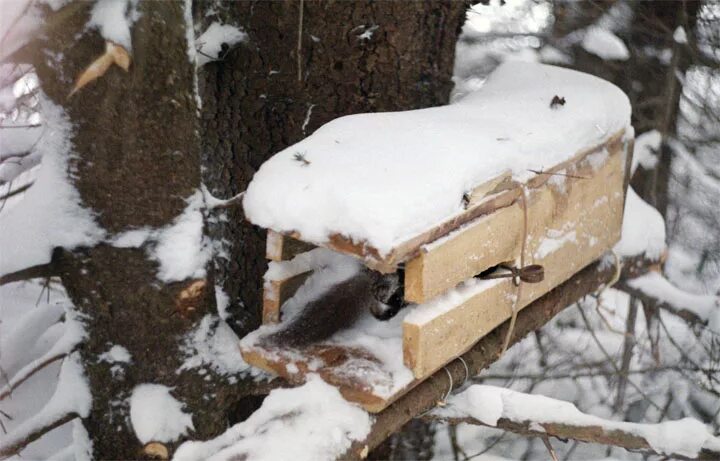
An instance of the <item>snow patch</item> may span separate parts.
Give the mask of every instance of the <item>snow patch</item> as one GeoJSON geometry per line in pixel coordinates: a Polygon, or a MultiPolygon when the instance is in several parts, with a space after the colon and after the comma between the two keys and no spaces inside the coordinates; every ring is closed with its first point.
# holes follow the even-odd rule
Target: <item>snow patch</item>
{"type": "Polygon", "coordinates": [[[243,361],[238,350],[239,339],[225,321],[211,315],[206,315],[199,323],[195,329],[187,334],[181,347],[181,353],[186,357],[178,372],[195,368],[208,367],[220,375],[236,374],[247,370],[249,366],[243,361]]]}
{"type": "Polygon", "coordinates": [[[176,218],[173,224],[159,231],[157,238],[157,245],[150,255],[159,262],[158,278],[164,282],[180,281],[190,278],[203,278],[206,273],[205,267],[211,255],[211,247],[204,235],[203,229],[204,225],[202,211],[204,207],[203,195],[199,190],[187,199],[188,205],[180,216],[176,218]]]}
{"type": "Polygon", "coordinates": [[[614,249],[620,256],[628,257],[645,254],[649,260],[659,260],[666,247],[666,241],[665,224],[661,214],[654,208],[639,197],[631,187],[627,189],[621,239],[614,249]]]}
{"type": "Polygon", "coordinates": [[[609,30],[596,26],[592,26],[587,29],[581,44],[584,50],[597,56],[605,60],[618,60],[623,61],[629,59],[630,55],[627,46],[619,37],[609,30]]]}
{"type": "Polygon", "coordinates": [[[142,384],[135,387],[130,398],[130,418],[133,429],[139,441],[144,444],[154,441],[167,443],[172,442],[187,434],[188,429],[194,430],[191,414],[183,412],[184,405],[170,394],[171,388],[157,384],[142,384]]]}
{"type": "Polygon", "coordinates": [[[99,362],[118,363],[124,363],[128,364],[131,363],[132,359],[131,355],[128,350],[124,347],[119,345],[113,345],[109,350],[101,354],[98,358],[99,362]]]}
{"type": "Polygon", "coordinates": [[[685,29],[681,26],[678,26],[675,30],[673,34],[673,38],[676,43],[681,44],[687,44],[688,41],[687,36],[685,29]]]}
{"type": "Polygon", "coordinates": [[[337,459],[349,448],[353,441],[363,439],[370,431],[371,419],[368,413],[344,400],[336,388],[327,384],[318,377],[311,374],[305,384],[297,388],[273,390],[264,401],[261,407],[244,422],[237,424],[215,439],[204,442],[186,442],[179,447],[175,454],[174,461],[212,461],[225,460],[234,457],[256,461],[290,459],[297,461],[311,461],[337,459]]]}
{"type": "Polygon", "coordinates": [[[221,57],[219,55],[222,50],[222,45],[226,44],[231,47],[238,43],[245,42],[249,36],[240,28],[235,26],[214,22],[195,41],[195,45],[197,52],[197,65],[201,66],[209,62],[215,61],[221,57]]]}
{"type": "Polygon", "coordinates": [[[657,153],[659,150],[661,145],[662,137],[659,131],[655,130],[651,130],[640,135],[635,138],[633,157],[631,171],[631,173],[634,173],[638,165],[642,165],[643,169],[649,170],[654,169],[658,161],[657,153]]]}
{"type": "Polygon", "coordinates": [[[132,52],[131,34],[130,29],[140,15],[137,9],[138,0],[98,0],[93,7],[90,20],[87,26],[97,28],[102,36],[107,40],[122,46],[128,52],[132,52]]]}

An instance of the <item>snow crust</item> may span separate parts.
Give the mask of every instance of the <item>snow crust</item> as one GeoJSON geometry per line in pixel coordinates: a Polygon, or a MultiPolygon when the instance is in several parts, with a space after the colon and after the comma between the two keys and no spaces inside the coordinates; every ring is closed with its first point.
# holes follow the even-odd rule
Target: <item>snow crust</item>
{"type": "Polygon", "coordinates": [[[660,213],[653,207],[640,198],[631,187],[628,187],[625,205],[621,239],[614,248],[618,255],[628,257],[644,254],[649,260],[659,260],[666,247],[666,241],[665,222],[660,213]]]}
{"type": "Polygon", "coordinates": [[[219,54],[222,50],[222,44],[226,44],[230,47],[238,43],[246,41],[248,37],[246,33],[240,28],[231,25],[214,22],[195,40],[195,44],[197,51],[197,65],[201,66],[209,62],[219,59],[219,54]]]}
{"type": "Polygon", "coordinates": [[[280,231],[299,231],[307,242],[322,243],[335,232],[370,244],[384,254],[403,240],[463,211],[462,198],[464,193],[510,169],[516,179],[523,180],[532,175],[527,169],[542,169],[566,160],[582,149],[599,144],[630,124],[630,106],[627,97],[614,85],[590,75],[546,65],[522,62],[508,62],[500,66],[479,90],[448,106],[404,112],[360,114],[339,118],[323,126],[308,138],[278,153],[262,166],[249,185],[243,201],[246,215],[254,224],[280,231]],[[567,102],[563,107],[549,108],[554,95],[564,96],[567,102]]]}
{"type": "Polygon", "coordinates": [[[0,275],[16,271],[24,268],[49,262],[53,248],[58,246],[70,249],[84,245],[91,246],[104,238],[104,231],[97,226],[90,211],[81,206],[79,194],[68,180],[68,163],[72,147],[69,138],[71,127],[62,109],[47,98],[41,96],[44,118],[44,129],[41,141],[36,144],[35,149],[42,158],[32,187],[12,206],[0,211],[0,275]]]}
{"type": "Polygon", "coordinates": [[[336,459],[348,449],[353,441],[362,439],[369,433],[371,425],[370,416],[360,408],[344,400],[336,388],[327,384],[318,376],[310,375],[306,384],[296,388],[273,390],[264,401],[261,407],[244,422],[237,424],[215,439],[204,442],[187,441],[179,447],[174,456],[174,461],[214,461],[234,459],[247,459],[255,461],[269,460],[319,461],[336,459]]]}
{"type": "Polygon", "coordinates": [[[596,55],[605,60],[618,60],[623,61],[629,59],[630,55],[627,46],[619,37],[609,30],[596,26],[592,26],[587,29],[581,45],[585,51],[596,55]]]}
{"type": "Polygon", "coordinates": [[[174,398],[170,393],[172,389],[166,386],[157,384],[142,384],[135,387],[130,398],[130,418],[133,429],[139,441],[144,444],[152,441],[163,442],[172,442],[187,434],[188,429],[194,430],[192,416],[183,411],[183,404],[174,398]]]}
{"type": "Polygon", "coordinates": [[[139,13],[137,9],[138,0],[98,0],[93,7],[88,27],[92,27],[97,28],[102,36],[107,40],[122,46],[128,52],[132,52],[131,34],[130,29],[132,25],[139,17],[139,13]]]}
{"type": "Polygon", "coordinates": [[[669,421],[656,424],[646,424],[618,422],[583,413],[571,403],[546,397],[541,395],[532,395],[494,386],[480,385],[472,385],[464,391],[451,397],[446,407],[434,410],[436,414],[447,417],[470,416],[490,426],[496,426],[499,418],[505,418],[515,422],[556,423],[580,426],[599,426],[607,430],[621,430],[644,438],[656,452],[670,454],[678,454],[693,458],[697,456],[701,449],[720,446],[720,439],[713,436],[706,426],[699,421],[692,418],[686,418],[676,421],[669,421]]]}

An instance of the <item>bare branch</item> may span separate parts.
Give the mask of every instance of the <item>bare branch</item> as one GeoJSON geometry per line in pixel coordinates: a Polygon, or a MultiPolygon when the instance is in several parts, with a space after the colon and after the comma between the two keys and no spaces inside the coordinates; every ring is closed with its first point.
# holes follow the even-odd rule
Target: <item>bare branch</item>
{"type": "Polygon", "coordinates": [[[0,286],[15,282],[28,280],[36,278],[47,278],[59,275],[57,268],[51,261],[50,263],[33,266],[0,276],[0,286]]]}

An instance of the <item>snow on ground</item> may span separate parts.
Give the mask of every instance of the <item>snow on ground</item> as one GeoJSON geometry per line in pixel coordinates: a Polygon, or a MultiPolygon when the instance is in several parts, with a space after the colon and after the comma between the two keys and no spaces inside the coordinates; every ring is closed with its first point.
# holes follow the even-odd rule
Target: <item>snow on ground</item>
{"type": "Polygon", "coordinates": [[[195,44],[197,51],[197,65],[200,66],[221,58],[220,53],[222,50],[222,45],[225,44],[229,47],[247,40],[247,34],[241,29],[231,25],[214,22],[195,40],[195,44]]]}
{"type": "Polygon", "coordinates": [[[490,426],[496,426],[499,419],[504,418],[514,422],[554,423],[578,426],[599,426],[608,431],[618,430],[643,437],[656,452],[670,454],[678,454],[690,457],[696,457],[702,449],[720,450],[720,438],[714,437],[705,425],[695,419],[687,418],[677,421],[668,421],[656,424],[640,424],[614,421],[582,413],[571,403],[550,398],[540,395],[532,395],[494,386],[474,385],[450,398],[447,406],[433,410],[436,415],[448,417],[461,417],[468,416],[490,426]]]}
{"type": "Polygon", "coordinates": [[[500,66],[479,90],[448,106],[405,112],[360,114],[343,117],[326,124],[309,137],[277,154],[264,164],[255,175],[244,197],[245,216],[256,225],[280,231],[298,231],[306,241],[322,243],[334,232],[368,243],[384,254],[404,240],[462,211],[462,194],[510,169],[516,179],[523,180],[531,175],[528,169],[543,169],[567,159],[580,150],[601,143],[630,124],[630,108],[628,98],[614,85],[592,76],[565,69],[532,63],[508,62],[500,66]],[[550,103],[556,94],[565,97],[567,104],[551,109],[550,103]]]}
{"type": "Polygon", "coordinates": [[[166,386],[157,384],[142,384],[135,387],[130,398],[130,419],[134,432],[141,443],[146,444],[152,441],[161,442],[172,442],[194,429],[191,415],[183,411],[184,405],[171,395],[172,389],[166,386]]]}
{"type": "Polygon", "coordinates": [[[596,26],[592,26],[587,29],[581,44],[584,50],[588,52],[594,54],[603,59],[608,60],[618,60],[623,61],[629,59],[630,55],[626,45],[619,37],[609,30],[596,26]]]}
{"type": "Polygon", "coordinates": [[[614,249],[620,256],[627,257],[642,255],[651,260],[658,260],[666,248],[666,241],[665,222],[660,213],[653,207],[640,198],[631,187],[628,187],[625,205],[621,240],[616,245],[614,249]]]}
{"type": "Polygon", "coordinates": [[[180,446],[174,457],[174,461],[214,461],[236,459],[266,460],[271,461],[289,459],[297,461],[313,461],[334,460],[348,449],[353,441],[362,439],[370,432],[371,417],[362,409],[344,400],[337,389],[327,384],[316,376],[310,376],[306,384],[296,388],[273,390],[264,401],[261,407],[244,422],[237,424],[215,439],[204,442],[187,442],[180,446]]]}

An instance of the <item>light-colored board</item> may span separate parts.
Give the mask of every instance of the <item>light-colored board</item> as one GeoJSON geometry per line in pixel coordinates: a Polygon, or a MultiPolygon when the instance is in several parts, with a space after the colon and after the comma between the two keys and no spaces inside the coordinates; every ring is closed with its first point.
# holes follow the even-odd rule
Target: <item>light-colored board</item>
{"type": "MultiPolygon", "coordinates": [[[[414,303],[424,303],[471,277],[499,264],[515,260],[519,255],[522,244],[522,225],[523,215],[519,200],[511,205],[476,219],[450,234],[421,247],[418,256],[407,262],[404,276],[405,300],[414,303]]],[[[623,151],[619,137],[613,137],[612,141],[591,151],[585,151],[575,157],[573,163],[564,162],[531,179],[526,187],[529,193],[549,187],[548,182],[554,183],[563,182],[569,191],[584,187],[589,178],[593,175],[592,156],[599,155],[605,150],[611,155],[620,156],[623,151]]],[[[529,206],[529,220],[545,223],[551,211],[532,210],[540,204],[537,200],[529,206]]],[[[562,205],[563,197],[558,195],[554,202],[547,202],[555,205],[562,205]]],[[[531,222],[530,226],[537,225],[531,222]]]]}
{"type": "MultiPolygon", "coordinates": [[[[481,216],[510,205],[518,199],[520,192],[517,187],[510,187],[506,172],[480,185],[469,192],[471,198],[465,210],[401,243],[386,254],[381,254],[377,249],[363,241],[355,241],[349,237],[333,233],[326,242],[317,242],[317,245],[350,255],[362,260],[367,267],[385,273],[395,272],[399,264],[408,262],[419,254],[422,246],[436,240],[461,227],[481,216]]],[[[557,172],[569,167],[588,154],[612,145],[619,145],[624,134],[624,129],[610,136],[606,142],[579,152],[566,161],[548,168],[527,183],[527,187],[532,188],[540,187],[552,177],[551,173],[557,172]]],[[[286,235],[301,241],[305,239],[299,232],[291,232],[286,235]]]]}
{"type": "Polygon", "coordinates": [[[263,303],[262,324],[274,324],[280,322],[280,308],[285,301],[294,295],[297,290],[305,281],[312,271],[308,271],[299,274],[293,275],[285,279],[277,280],[265,281],[263,287],[263,303]]]}
{"type": "Polygon", "coordinates": [[[316,247],[311,244],[277,232],[268,229],[266,241],[266,258],[273,261],[282,261],[291,259],[298,254],[304,253],[316,247]]]}
{"type": "MultiPolygon", "coordinates": [[[[320,375],[323,380],[336,387],[347,400],[357,403],[370,412],[378,412],[382,410],[407,391],[407,387],[391,396],[383,396],[373,390],[377,387],[391,386],[393,378],[391,373],[383,367],[379,359],[366,350],[343,345],[317,344],[296,348],[288,348],[281,345],[257,345],[241,347],[242,357],[246,362],[273,374],[279,375],[292,384],[299,385],[305,381],[307,375],[312,373],[320,375]]],[[[414,380],[408,388],[417,384],[414,380]]]]}
{"type": "MultiPolygon", "coordinates": [[[[565,191],[553,180],[528,194],[529,228],[525,264],[542,264],[545,269],[545,281],[535,284],[523,283],[522,295],[517,304],[519,310],[569,278],[614,245],[620,238],[624,197],[623,190],[625,171],[624,156],[616,153],[608,156],[607,161],[593,173],[582,166],[577,170],[589,179],[573,181],[568,177],[564,182],[565,191]]],[[[509,278],[495,283],[488,283],[489,289],[476,294],[459,305],[444,311],[429,319],[413,322],[412,315],[406,317],[403,327],[404,362],[418,379],[426,377],[467,350],[482,337],[511,316],[513,301],[517,289],[509,278]]],[[[515,225],[522,228],[522,217],[515,225]]],[[[591,160],[597,167],[598,157],[591,160]]],[[[506,208],[502,213],[511,213],[506,208]]]]}

